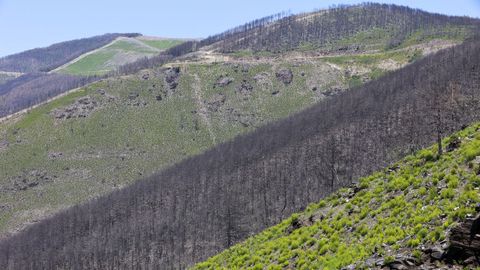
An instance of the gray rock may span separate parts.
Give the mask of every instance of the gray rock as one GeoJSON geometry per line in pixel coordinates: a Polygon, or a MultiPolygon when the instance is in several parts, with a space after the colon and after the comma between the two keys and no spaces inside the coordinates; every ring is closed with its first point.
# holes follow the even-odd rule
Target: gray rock
{"type": "Polygon", "coordinates": [[[180,76],[180,68],[178,67],[174,67],[166,70],[165,75],[165,81],[167,84],[170,90],[175,90],[178,84],[178,80],[180,76]]]}
{"type": "Polygon", "coordinates": [[[431,258],[435,260],[442,260],[444,256],[444,250],[439,247],[435,247],[433,248],[432,249],[430,255],[431,258]]]}
{"type": "Polygon", "coordinates": [[[253,93],[253,87],[247,80],[243,80],[239,87],[237,87],[237,92],[243,94],[243,95],[247,95],[251,94],[252,91],[253,93]]]}
{"type": "Polygon", "coordinates": [[[446,147],[446,151],[449,152],[453,151],[458,148],[459,148],[461,144],[461,140],[457,137],[450,141],[450,142],[446,147]]]}
{"type": "Polygon", "coordinates": [[[393,263],[392,263],[388,265],[391,270],[407,270],[408,268],[408,267],[400,263],[396,262],[395,262],[393,263]]]}
{"type": "Polygon", "coordinates": [[[233,78],[221,76],[217,81],[214,86],[222,87],[226,87],[227,86],[235,80],[233,78]]]}
{"type": "Polygon", "coordinates": [[[89,96],[81,98],[77,100],[72,104],[62,109],[57,109],[52,112],[53,117],[59,120],[63,120],[73,118],[82,118],[87,117],[97,106],[98,108],[98,103],[93,99],[89,96]]]}
{"type": "Polygon", "coordinates": [[[293,80],[293,72],[289,69],[282,69],[276,72],[276,78],[280,81],[284,83],[286,85],[290,84],[293,80]]]}

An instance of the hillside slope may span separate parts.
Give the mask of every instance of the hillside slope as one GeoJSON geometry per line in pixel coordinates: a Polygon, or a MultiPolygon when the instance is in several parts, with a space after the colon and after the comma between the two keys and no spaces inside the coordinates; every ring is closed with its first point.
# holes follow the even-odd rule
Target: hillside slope
{"type": "Polygon", "coordinates": [[[251,22],[219,35],[210,37],[201,42],[208,48],[224,52],[234,52],[242,50],[275,52],[293,50],[321,50],[325,51],[346,50],[361,51],[400,47],[441,36],[450,39],[462,39],[480,25],[480,20],[466,17],[456,17],[430,13],[406,7],[385,4],[367,3],[353,6],[342,6],[326,10],[290,16],[282,18],[269,17],[251,22]]]}
{"type": "Polygon", "coordinates": [[[0,58],[0,71],[5,71],[26,73],[35,72],[42,72],[49,71],[70,61],[84,53],[103,46],[109,43],[118,37],[134,37],[140,34],[105,34],[105,35],[57,43],[45,48],[38,48],[0,58]]]}
{"type": "Polygon", "coordinates": [[[8,116],[44,102],[73,89],[112,75],[115,70],[123,65],[145,58],[150,58],[169,48],[185,42],[183,40],[169,39],[139,36],[141,34],[106,34],[106,35],[58,43],[46,48],[36,49],[5,57],[0,59],[0,117],[8,116]],[[6,70],[20,70],[26,73],[2,71],[2,67],[6,70]]]}
{"type": "MultiPolygon", "coordinates": [[[[359,180],[359,184],[353,187],[339,190],[320,202],[309,205],[304,212],[295,214],[279,224],[264,231],[192,268],[193,269],[277,269],[470,269],[480,266],[473,257],[475,250],[480,250],[480,234],[472,241],[477,245],[461,247],[455,227],[480,213],[475,211],[475,207],[480,201],[480,124],[475,124],[449,137],[444,140],[445,150],[444,154],[438,158],[438,145],[420,151],[380,171],[359,180]],[[459,253],[455,253],[455,248],[462,248],[459,253]]],[[[462,239],[468,243],[469,239],[468,235],[462,239]]]]}
{"type": "MultiPolygon", "coordinates": [[[[166,170],[105,196],[66,210],[2,241],[0,245],[0,266],[5,269],[24,269],[33,266],[38,269],[66,269],[75,267],[79,269],[132,268],[153,268],[168,269],[185,268],[277,223],[311,203],[318,201],[333,191],[377,170],[463,126],[479,120],[480,42],[471,41],[420,60],[398,71],[390,73],[380,79],[327,99],[304,111],[281,121],[256,129],[253,133],[235,138],[197,156],[185,160],[166,170]]],[[[81,133],[80,142],[100,140],[91,138],[89,132],[94,123],[82,122],[77,125],[65,121],[57,129],[66,129],[65,137],[50,136],[47,145],[38,144],[31,161],[51,151],[51,162],[60,170],[76,175],[89,174],[86,170],[69,170],[68,160],[80,163],[88,156],[97,157],[109,154],[110,144],[101,152],[87,146],[80,155],[58,153],[54,147],[68,142],[71,134],[81,133]]],[[[5,193],[11,201],[19,200],[18,196],[25,189],[33,199],[56,201],[55,195],[47,198],[47,188],[41,182],[58,182],[63,180],[39,171],[27,174],[25,178],[15,178],[7,188],[20,188],[18,193],[5,193]]],[[[141,155],[130,143],[139,141],[131,135],[137,130],[142,134],[142,127],[120,125],[115,127],[124,130],[133,141],[123,142],[124,154],[141,155]]],[[[21,128],[34,124],[34,120],[48,117],[49,107],[45,107],[6,135],[25,136],[21,128]]],[[[87,194],[96,189],[103,178],[91,177],[91,182],[83,181],[87,194]]],[[[142,113],[139,121],[148,127],[167,116],[158,113],[151,122],[142,113]]],[[[166,140],[154,133],[150,149],[166,140]]],[[[76,187],[62,192],[58,192],[56,196],[70,198],[76,187]]],[[[127,97],[133,104],[144,104],[135,94],[127,97]]],[[[89,109],[92,99],[81,99],[77,103],[89,109]]],[[[120,165],[112,165],[106,172],[115,172],[124,168],[120,165]]],[[[118,160],[115,164],[128,159],[125,155],[110,155],[118,160]]],[[[213,140],[208,131],[204,130],[206,140],[213,140]]],[[[91,159],[90,163],[100,164],[103,159],[91,159]]],[[[109,128],[109,124],[99,122],[95,125],[109,128]]],[[[175,115],[181,119],[192,112],[175,115]]],[[[116,139],[109,132],[104,138],[116,139]]],[[[10,159],[11,164],[19,163],[17,159],[10,159]]],[[[170,152],[165,152],[160,158],[168,156],[170,152]]],[[[205,109],[199,108],[197,113],[201,114],[205,109]]],[[[110,98],[104,93],[105,103],[110,98]]],[[[71,184],[81,184],[72,180],[71,184]]],[[[196,128],[192,125],[183,128],[196,128]]]]}
{"type": "Polygon", "coordinates": [[[103,75],[114,70],[123,65],[145,57],[151,57],[156,55],[160,52],[184,42],[182,40],[149,38],[140,36],[138,37],[120,37],[103,47],[80,56],[80,57],[53,70],[55,72],[77,75],[103,75]]]}
{"type": "MultiPolygon", "coordinates": [[[[0,203],[5,207],[0,216],[0,235],[20,229],[33,220],[38,220],[56,211],[131,183],[138,178],[152,174],[181,160],[204,151],[217,144],[313,105],[322,100],[330,98],[365,82],[378,78],[392,69],[399,68],[419,58],[425,53],[439,48],[426,45],[405,50],[392,50],[385,53],[359,54],[320,58],[310,57],[250,60],[235,59],[221,63],[182,62],[173,64],[174,68],[145,70],[135,75],[105,79],[19,117],[0,124],[0,167],[0,189],[5,196],[0,196],[0,203]],[[46,174],[49,179],[42,179],[42,174],[46,174]],[[65,193],[70,196],[58,196],[65,193]]],[[[5,99],[5,108],[12,104],[7,96],[0,97],[0,102],[5,99]]],[[[31,82],[38,87],[41,78],[31,82]]]]}

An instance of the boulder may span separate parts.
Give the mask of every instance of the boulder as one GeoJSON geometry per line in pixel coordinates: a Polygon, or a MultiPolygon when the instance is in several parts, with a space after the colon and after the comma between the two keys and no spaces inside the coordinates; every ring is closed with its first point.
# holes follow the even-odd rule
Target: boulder
{"type": "Polygon", "coordinates": [[[289,69],[280,69],[280,70],[276,72],[276,78],[280,81],[284,83],[286,85],[290,84],[293,80],[293,72],[289,69]]]}
{"type": "Polygon", "coordinates": [[[128,95],[128,99],[130,100],[134,100],[139,97],[139,94],[137,93],[132,92],[128,95]]]}
{"type": "Polygon", "coordinates": [[[220,77],[216,82],[214,86],[222,87],[226,87],[227,86],[234,81],[234,79],[229,77],[221,76],[220,77]]]}
{"type": "Polygon", "coordinates": [[[448,262],[459,261],[464,261],[473,256],[478,256],[480,253],[480,213],[474,218],[468,219],[458,225],[451,230],[449,238],[450,242],[450,245],[444,255],[444,259],[448,262]]]}
{"type": "Polygon", "coordinates": [[[446,151],[449,152],[451,152],[460,147],[461,143],[461,140],[457,137],[455,138],[449,142],[449,143],[446,147],[446,151]]]}
{"type": "Polygon", "coordinates": [[[240,86],[237,87],[237,92],[244,95],[248,95],[252,92],[254,88],[253,87],[247,80],[243,80],[240,85],[240,86]]]}
{"type": "Polygon", "coordinates": [[[51,113],[55,119],[59,120],[63,120],[73,118],[82,118],[86,117],[94,110],[98,107],[98,103],[93,99],[89,95],[78,99],[72,104],[62,109],[56,109],[51,113]]]}
{"type": "Polygon", "coordinates": [[[170,68],[165,71],[165,81],[167,84],[170,90],[175,90],[178,85],[178,80],[180,76],[180,68],[178,67],[172,67],[174,68],[170,68]]]}

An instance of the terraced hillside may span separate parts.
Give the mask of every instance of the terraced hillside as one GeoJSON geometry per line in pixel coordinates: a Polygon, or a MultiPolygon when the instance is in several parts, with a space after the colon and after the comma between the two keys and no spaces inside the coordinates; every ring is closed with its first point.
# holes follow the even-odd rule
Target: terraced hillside
{"type": "Polygon", "coordinates": [[[380,76],[389,70],[401,67],[414,60],[420,53],[440,49],[427,44],[406,50],[361,55],[346,55],[335,57],[283,60],[265,59],[253,62],[240,60],[215,64],[189,63],[177,64],[178,68],[146,70],[134,75],[103,80],[31,111],[26,115],[6,121],[0,125],[0,163],[3,168],[0,173],[0,189],[3,195],[0,200],[3,210],[0,219],[0,231],[4,233],[11,232],[58,210],[121,187],[192,155],[197,154],[219,143],[310,106],[323,99],[337,95],[352,86],[356,86],[380,76]]]}
{"type": "Polygon", "coordinates": [[[361,178],[356,186],[339,190],[325,199],[310,205],[302,212],[297,213],[276,225],[217,255],[197,265],[191,269],[395,269],[476,269],[480,266],[474,255],[480,248],[480,234],[470,239],[471,218],[476,217],[480,219],[480,210],[474,210],[480,201],[480,124],[475,124],[444,139],[445,153],[439,157],[437,145],[420,151],[365,178],[361,178]],[[477,244],[469,246],[469,241],[477,244]]]}
{"type": "Polygon", "coordinates": [[[83,55],[55,69],[54,72],[64,73],[74,75],[103,75],[114,70],[123,65],[145,57],[151,57],[156,55],[160,52],[184,42],[181,40],[153,38],[139,36],[137,37],[120,37],[108,44],[100,48],[83,55]]]}

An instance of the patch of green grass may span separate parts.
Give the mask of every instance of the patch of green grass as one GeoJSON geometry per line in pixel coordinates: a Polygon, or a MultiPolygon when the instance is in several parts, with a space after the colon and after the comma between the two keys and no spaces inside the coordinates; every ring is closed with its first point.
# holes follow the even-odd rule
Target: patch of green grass
{"type": "MultiPolygon", "coordinates": [[[[107,73],[122,65],[136,60],[143,57],[150,57],[155,55],[161,50],[157,49],[152,49],[152,47],[146,45],[146,42],[131,38],[118,39],[111,44],[92,53],[87,55],[75,62],[59,70],[59,72],[75,75],[102,75],[107,73]]],[[[163,45],[168,46],[168,43],[163,45]]]]}
{"type": "Polygon", "coordinates": [[[184,42],[185,41],[173,39],[162,39],[158,40],[154,39],[147,39],[139,38],[140,41],[151,46],[156,48],[160,50],[165,50],[178,45],[184,42]]]}

